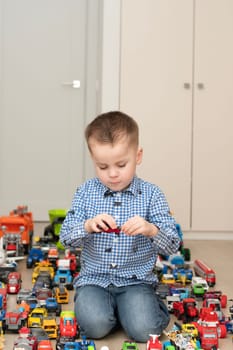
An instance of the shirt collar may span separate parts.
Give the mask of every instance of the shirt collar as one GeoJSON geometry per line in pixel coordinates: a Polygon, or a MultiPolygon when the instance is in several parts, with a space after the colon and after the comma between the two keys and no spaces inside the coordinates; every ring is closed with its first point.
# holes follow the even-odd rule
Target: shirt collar
{"type": "MultiPolygon", "coordinates": [[[[131,182],[127,189],[126,189],[120,192],[125,193],[130,193],[136,196],[136,195],[141,193],[140,182],[138,177],[136,176],[135,175],[131,182]]],[[[111,190],[106,186],[102,184],[98,178],[96,179],[100,187],[101,191],[103,194],[103,196],[113,195],[113,193],[117,193],[111,190]]]]}

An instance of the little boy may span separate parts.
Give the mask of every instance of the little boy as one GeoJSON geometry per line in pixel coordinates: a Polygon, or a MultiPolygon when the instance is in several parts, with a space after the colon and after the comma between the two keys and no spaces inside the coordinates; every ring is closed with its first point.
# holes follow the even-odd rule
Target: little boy
{"type": "Polygon", "coordinates": [[[86,140],[95,169],[96,177],[87,181],[78,188],[74,196],[71,208],[68,212],[61,229],[60,240],[65,246],[82,247],[81,264],[81,272],[74,282],[76,290],[75,301],[75,311],[81,334],[94,339],[102,338],[121,325],[130,339],[139,342],[146,342],[151,334],[161,334],[169,322],[169,314],[164,304],[155,292],[157,280],[153,270],[158,254],[169,255],[177,251],[180,243],[175,220],[170,214],[170,210],[164,195],[158,187],[141,179],[136,176],[136,167],[141,163],[143,151],[139,144],[139,135],[138,126],[134,119],[119,111],[113,111],[97,116],[87,127],[85,133],[86,140]]]}

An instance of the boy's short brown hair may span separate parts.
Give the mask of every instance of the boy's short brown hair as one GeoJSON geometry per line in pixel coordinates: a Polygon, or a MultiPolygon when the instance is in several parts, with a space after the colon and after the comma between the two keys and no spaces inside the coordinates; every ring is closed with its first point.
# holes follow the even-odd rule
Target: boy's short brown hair
{"type": "Polygon", "coordinates": [[[138,147],[139,139],[139,130],[138,125],[134,119],[126,114],[122,112],[118,111],[112,111],[105,113],[101,114],[94,119],[91,123],[87,125],[85,132],[85,138],[89,147],[89,140],[92,136],[97,142],[102,143],[109,143],[113,145],[120,140],[124,136],[128,136],[130,144],[134,144],[138,147]]]}

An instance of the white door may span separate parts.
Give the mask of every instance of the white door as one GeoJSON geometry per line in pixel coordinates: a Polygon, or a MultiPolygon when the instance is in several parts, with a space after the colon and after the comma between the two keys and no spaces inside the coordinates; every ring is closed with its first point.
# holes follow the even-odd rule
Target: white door
{"type": "Polygon", "coordinates": [[[233,48],[232,44],[233,26],[233,0],[197,0],[196,4],[195,45],[195,73],[194,124],[193,171],[193,203],[192,226],[193,230],[208,230],[212,231],[233,230],[232,214],[233,210],[233,127],[233,48]]]}
{"type": "MultiPolygon", "coordinates": [[[[88,69],[88,64],[92,64],[92,72],[95,72],[96,59],[92,58],[87,59],[88,50],[96,45],[91,46],[87,34],[88,24],[94,32],[94,24],[87,21],[88,11],[92,6],[85,0],[0,0],[1,27],[0,52],[0,182],[0,215],[4,215],[19,204],[27,204],[33,213],[36,220],[48,220],[48,210],[54,208],[67,208],[70,204],[75,189],[84,179],[84,154],[85,150],[83,134],[87,109],[95,111],[95,91],[87,93],[88,69]],[[94,108],[86,108],[87,103],[94,108]],[[87,100],[92,95],[93,99],[87,100]]],[[[91,13],[91,21],[96,17],[91,13]]],[[[92,84],[92,91],[96,84],[92,84]]]]}
{"type": "Polygon", "coordinates": [[[120,108],[136,118],[140,125],[141,137],[141,143],[144,149],[144,157],[143,162],[138,171],[138,175],[160,186],[164,191],[177,221],[181,224],[183,229],[190,229],[191,159],[192,115],[192,56],[193,0],[172,1],[168,0],[139,0],[122,1],[121,61],[120,108]]]}

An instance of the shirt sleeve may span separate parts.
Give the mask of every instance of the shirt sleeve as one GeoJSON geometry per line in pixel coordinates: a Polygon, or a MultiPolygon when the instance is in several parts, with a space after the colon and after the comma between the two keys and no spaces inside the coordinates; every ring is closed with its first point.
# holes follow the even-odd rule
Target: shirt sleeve
{"type": "Polygon", "coordinates": [[[84,228],[84,224],[86,220],[85,209],[85,204],[84,199],[85,189],[86,188],[82,187],[76,190],[72,203],[71,207],[67,214],[60,231],[60,240],[62,244],[66,247],[81,247],[84,238],[91,236],[86,232],[84,228]]]}
{"type": "Polygon", "coordinates": [[[177,252],[180,246],[180,238],[176,226],[176,222],[174,218],[170,213],[170,209],[164,194],[157,186],[153,194],[151,200],[149,214],[149,222],[153,223],[159,230],[158,234],[152,238],[152,242],[156,245],[156,248],[159,254],[166,255],[173,254],[177,252]]]}

